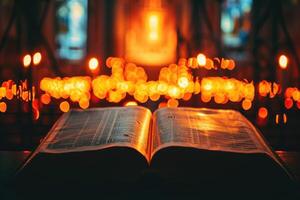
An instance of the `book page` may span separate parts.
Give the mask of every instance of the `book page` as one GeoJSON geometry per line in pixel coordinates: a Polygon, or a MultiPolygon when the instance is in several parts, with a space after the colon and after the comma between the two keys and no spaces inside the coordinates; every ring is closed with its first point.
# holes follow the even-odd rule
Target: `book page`
{"type": "Polygon", "coordinates": [[[142,107],[133,106],[131,107],[120,107],[98,108],[83,110],[72,110],[68,113],[63,114],[62,116],[53,127],[46,138],[41,147],[41,152],[54,153],[74,152],[92,150],[96,150],[112,146],[122,146],[135,148],[144,155],[147,155],[148,131],[151,118],[151,111],[142,107]]]}
{"type": "Polygon", "coordinates": [[[263,141],[260,140],[257,132],[251,123],[242,116],[239,112],[231,110],[203,109],[183,108],[163,108],[165,109],[160,109],[153,114],[153,130],[152,151],[152,155],[158,150],[164,147],[171,146],[176,146],[191,147],[208,150],[223,151],[245,153],[250,153],[269,152],[268,148],[263,141]]]}

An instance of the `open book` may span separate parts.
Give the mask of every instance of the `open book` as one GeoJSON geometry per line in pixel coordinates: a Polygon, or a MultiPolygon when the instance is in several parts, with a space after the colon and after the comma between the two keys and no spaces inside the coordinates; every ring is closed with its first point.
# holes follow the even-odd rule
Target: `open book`
{"type": "Polygon", "coordinates": [[[240,113],[232,110],[183,108],[162,108],[157,110],[152,114],[150,110],[139,106],[125,107],[96,108],[85,110],[73,110],[62,115],[36,150],[23,166],[23,171],[33,174],[32,177],[49,180],[58,176],[71,181],[75,180],[116,181],[135,181],[146,175],[159,177],[163,181],[177,182],[218,181],[250,180],[262,182],[276,179],[280,180],[288,179],[289,175],[279,160],[252,124],[240,113]]]}

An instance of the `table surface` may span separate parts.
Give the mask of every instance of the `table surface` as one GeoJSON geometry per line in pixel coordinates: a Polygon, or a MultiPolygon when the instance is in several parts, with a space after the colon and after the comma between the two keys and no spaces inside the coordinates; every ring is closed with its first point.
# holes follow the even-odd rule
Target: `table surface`
{"type": "MultiPolygon", "coordinates": [[[[1,183],[3,184],[4,183],[10,180],[10,179],[18,168],[30,154],[30,151],[0,151],[0,191],[1,189],[1,183]]],[[[277,154],[282,160],[285,164],[288,169],[293,173],[296,179],[296,187],[299,192],[300,190],[300,152],[296,152],[294,151],[290,152],[286,151],[276,151],[277,154]]],[[[13,192],[9,192],[8,196],[10,197],[6,199],[18,199],[16,198],[11,198],[10,194],[13,192]]],[[[4,199],[1,196],[0,194],[0,198],[0,199],[4,199]]]]}
{"type": "MultiPolygon", "coordinates": [[[[15,171],[24,161],[30,154],[30,151],[0,151],[0,180],[10,179],[8,178],[13,175],[15,171]]],[[[297,181],[300,182],[300,152],[290,151],[276,151],[277,154],[282,160],[286,165],[290,171],[294,174],[297,181]]]]}

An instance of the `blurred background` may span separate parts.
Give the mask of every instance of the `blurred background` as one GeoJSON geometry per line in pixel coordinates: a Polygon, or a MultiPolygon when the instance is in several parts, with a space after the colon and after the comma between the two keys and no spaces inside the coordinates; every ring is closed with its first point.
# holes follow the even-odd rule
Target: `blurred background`
{"type": "MultiPolygon", "coordinates": [[[[107,67],[107,58],[112,56],[122,58],[143,68],[148,76],[148,80],[157,80],[161,69],[173,63],[177,63],[180,58],[195,58],[201,53],[212,59],[214,63],[220,63],[217,58],[234,59],[236,67],[232,70],[208,70],[202,69],[192,70],[193,76],[204,77],[227,77],[254,83],[255,96],[250,107],[245,109],[241,103],[231,102],[220,104],[213,101],[203,102],[198,94],[186,100],[179,100],[179,106],[226,108],[239,110],[259,129],[275,150],[300,150],[300,133],[299,129],[300,115],[300,60],[300,32],[298,18],[300,14],[300,1],[296,0],[164,0],[26,0],[0,0],[0,82],[7,92],[0,97],[0,150],[30,150],[37,146],[63,111],[60,106],[63,99],[53,98],[46,105],[41,98],[45,92],[40,90],[40,83],[43,78],[86,76],[93,78],[103,74],[110,75],[112,70],[107,67]],[[32,85],[35,89],[34,95],[38,100],[30,99],[24,102],[21,97],[8,95],[8,88],[15,84],[18,92],[19,86],[32,97],[32,85]],[[91,70],[90,63],[92,58],[97,59],[97,70],[91,70]],[[259,90],[264,87],[271,87],[270,95],[265,95],[259,90]]],[[[129,95],[116,103],[97,99],[93,93],[88,107],[119,106],[134,99],[129,95]]],[[[156,101],[149,100],[138,104],[154,110],[162,103],[168,99],[162,97],[156,101]]],[[[71,108],[79,108],[78,103],[69,101],[71,108]]]]}

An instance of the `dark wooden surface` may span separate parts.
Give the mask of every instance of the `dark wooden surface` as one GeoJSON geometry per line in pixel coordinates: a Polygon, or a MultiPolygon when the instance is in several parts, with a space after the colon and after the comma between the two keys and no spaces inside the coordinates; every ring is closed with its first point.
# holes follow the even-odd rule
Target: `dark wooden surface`
{"type": "MultiPolygon", "coordinates": [[[[25,159],[29,156],[30,152],[28,151],[0,151],[0,180],[2,181],[10,178],[18,167],[23,163],[25,159]]],[[[276,152],[289,169],[295,176],[299,183],[300,181],[300,152],[290,151],[276,151],[276,152]]]]}
{"type": "MultiPolygon", "coordinates": [[[[30,152],[28,151],[0,151],[0,198],[1,200],[6,199],[19,199],[15,197],[18,195],[16,194],[12,191],[11,191],[5,186],[7,182],[9,182],[18,168],[30,154],[30,152]]],[[[294,174],[296,179],[297,179],[296,183],[296,187],[299,188],[299,193],[300,191],[300,152],[294,152],[296,151],[291,152],[283,151],[275,151],[285,164],[288,169],[294,174]]],[[[298,190],[297,188],[296,191],[298,190]]],[[[297,194],[298,196],[298,191],[297,194]]]]}

